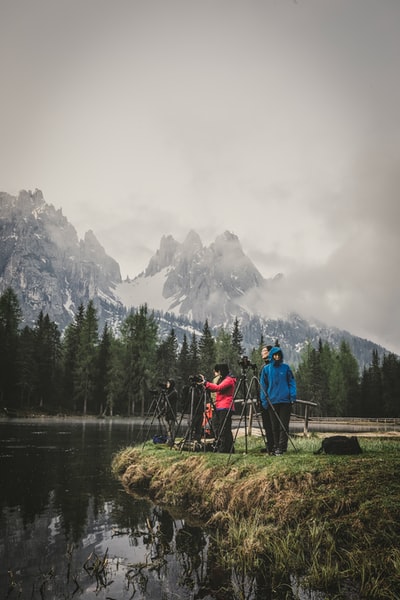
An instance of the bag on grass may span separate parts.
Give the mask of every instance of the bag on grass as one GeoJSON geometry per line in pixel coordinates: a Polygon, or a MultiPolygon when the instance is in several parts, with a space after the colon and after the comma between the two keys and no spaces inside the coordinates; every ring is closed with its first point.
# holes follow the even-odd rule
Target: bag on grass
{"type": "Polygon", "coordinates": [[[156,444],[165,444],[167,441],[169,436],[160,434],[158,435],[154,435],[153,438],[153,443],[156,444]]]}
{"type": "Polygon", "coordinates": [[[327,454],[346,455],[361,454],[362,450],[356,436],[347,437],[349,436],[334,435],[323,439],[321,446],[314,454],[319,454],[323,453],[327,454]]]}

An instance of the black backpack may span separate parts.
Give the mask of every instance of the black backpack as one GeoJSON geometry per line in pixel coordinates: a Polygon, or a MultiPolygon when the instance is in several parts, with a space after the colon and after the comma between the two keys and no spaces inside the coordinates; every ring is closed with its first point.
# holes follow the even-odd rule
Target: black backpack
{"type": "Polygon", "coordinates": [[[323,453],[328,454],[344,455],[361,454],[362,450],[359,444],[358,440],[356,436],[352,436],[350,437],[338,435],[334,435],[323,439],[322,441],[321,448],[314,452],[314,454],[319,454],[323,453]]]}

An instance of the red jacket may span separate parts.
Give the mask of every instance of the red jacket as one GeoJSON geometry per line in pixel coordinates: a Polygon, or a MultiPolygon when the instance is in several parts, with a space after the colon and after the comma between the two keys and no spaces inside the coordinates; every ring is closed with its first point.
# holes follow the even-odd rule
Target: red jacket
{"type": "Polygon", "coordinates": [[[210,382],[205,382],[205,388],[212,392],[216,392],[215,404],[216,410],[227,409],[235,410],[233,401],[236,381],[236,378],[228,374],[219,384],[215,384],[210,382]]]}

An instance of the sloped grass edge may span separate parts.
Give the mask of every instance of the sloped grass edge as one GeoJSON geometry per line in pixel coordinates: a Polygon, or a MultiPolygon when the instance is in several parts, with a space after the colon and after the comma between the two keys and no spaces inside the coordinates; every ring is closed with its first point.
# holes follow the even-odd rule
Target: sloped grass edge
{"type": "Polygon", "coordinates": [[[399,441],[375,439],[362,439],[363,454],[359,456],[329,456],[312,454],[321,441],[313,439],[296,440],[297,451],[291,450],[283,457],[269,457],[260,453],[260,440],[251,439],[245,455],[238,440],[235,454],[231,456],[208,453],[192,453],[175,451],[148,443],[141,447],[130,447],[122,450],[113,458],[112,470],[129,494],[144,493],[156,503],[180,510],[210,527],[218,541],[220,558],[226,567],[233,566],[248,574],[266,564],[273,565],[276,572],[290,572],[301,578],[304,584],[316,589],[340,589],[345,582],[356,582],[358,597],[398,599],[400,586],[400,477],[399,441]]]}

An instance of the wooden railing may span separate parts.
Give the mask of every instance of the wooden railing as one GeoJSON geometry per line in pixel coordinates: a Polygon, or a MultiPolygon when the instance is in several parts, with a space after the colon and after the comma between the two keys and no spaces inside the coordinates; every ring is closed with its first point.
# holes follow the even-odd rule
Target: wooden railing
{"type": "MultiPolygon", "coordinates": [[[[296,405],[303,405],[304,407],[304,416],[303,414],[304,422],[304,426],[303,431],[304,435],[308,435],[308,430],[309,420],[311,413],[312,408],[318,406],[318,403],[310,401],[306,401],[298,399],[296,401],[296,405]]],[[[295,414],[296,417],[300,417],[300,419],[302,415],[295,414]]]]}
{"type": "MultiPolygon", "coordinates": [[[[304,406],[304,415],[295,414],[294,417],[304,419],[304,424],[303,431],[304,435],[308,435],[308,429],[309,421],[311,414],[312,408],[318,406],[318,403],[310,401],[296,400],[296,405],[300,405],[304,406]]],[[[241,424],[246,426],[248,435],[252,434],[253,423],[255,416],[255,400],[250,399],[246,401],[247,407],[247,414],[241,413],[242,417],[245,416],[245,418],[240,420],[243,422],[241,424]]],[[[234,403],[243,404],[243,400],[235,400],[237,401],[234,403]]],[[[236,417],[240,416],[237,413],[236,417]]]]}

